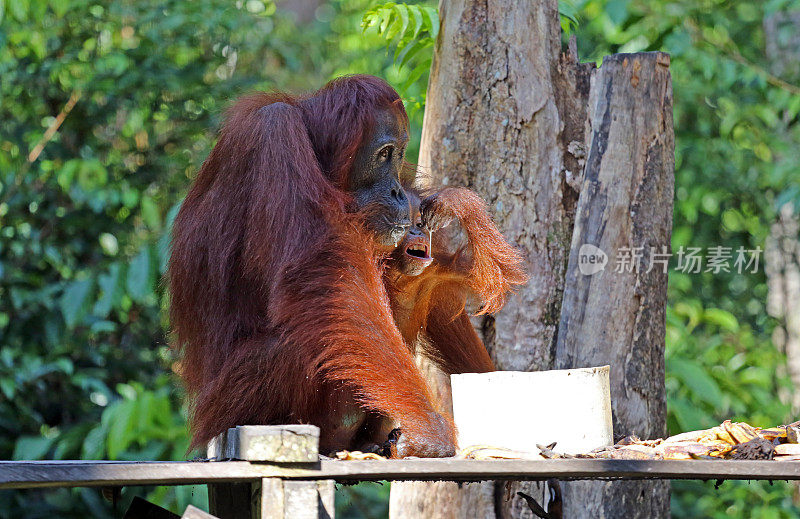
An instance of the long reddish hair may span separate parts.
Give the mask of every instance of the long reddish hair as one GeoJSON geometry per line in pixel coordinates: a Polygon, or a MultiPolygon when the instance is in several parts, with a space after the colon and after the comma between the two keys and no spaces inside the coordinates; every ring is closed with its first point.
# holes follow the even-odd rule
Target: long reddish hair
{"type": "Polygon", "coordinates": [[[375,114],[388,108],[406,125],[408,120],[398,95],[385,81],[369,76],[348,76],[333,81],[315,93],[298,97],[282,93],[257,93],[244,97],[228,111],[216,145],[201,168],[175,219],[168,275],[173,343],[181,356],[180,371],[193,405],[193,446],[200,445],[227,427],[239,424],[309,422],[324,426],[337,418],[330,409],[344,386],[365,409],[378,409],[391,416],[415,416],[420,424],[434,410],[428,391],[394,322],[382,282],[379,258],[370,233],[362,230],[360,215],[351,213],[351,198],[346,190],[355,154],[373,127],[375,114]],[[385,368],[402,375],[402,385],[379,374],[385,368]]]}

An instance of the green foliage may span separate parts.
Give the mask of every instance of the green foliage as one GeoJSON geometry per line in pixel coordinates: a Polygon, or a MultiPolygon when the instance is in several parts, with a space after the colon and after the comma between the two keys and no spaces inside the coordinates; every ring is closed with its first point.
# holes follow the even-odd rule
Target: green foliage
{"type": "Polygon", "coordinates": [[[698,299],[685,299],[669,307],[667,322],[667,388],[670,395],[669,408],[669,426],[671,433],[701,429],[716,425],[726,418],[748,421],[760,426],[771,426],[791,417],[790,406],[780,398],[792,390],[785,375],[776,377],[774,366],[780,366],[785,360],[763,334],[755,333],[749,324],[739,324],[735,316],[726,311],[714,308],[704,308],[698,299]]]}
{"type": "Polygon", "coordinates": [[[432,48],[438,35],[440,23],[437,10],[429,6],[412,5],[401,3],[388,2],[368,11],[363,17],[361,30],[366,31],[372,29],[385,40],[387,45],[395,47],[394,60],[402,67],[410,63],[414,64],[413,68],[406,81],[400,88],[402,93],[421,77],[429,72],[432,59],[432,48]]]}
{"type": "Polygon", "coordinates": [[[561,28],[564,35],[571,35],[579,26],[579,6],[577,0],[559,0],[559,12],[561,28]]]}
{"type": "Polygon", "coordinates": [[[357,519],[389,517],[389,502],[390,484],[381,482],[363,482],[355,485],[337,485],[336,502],[336,517],[340,519],[357,519]]]}
{"type": "MultiPolygon", "coordinates": [[[[230,2],[208,0],[200,7],[180,1],[99,3],[83,0],[7,2],[0,44],[0,150],[0,251],[0,390],[0,456],[21,459],[56,458],[183,459],[186,446],[185,420],[179,412],[176,381],[164,374],[170,360],[160,313],[165,298],[159,281],[164,271],[170,216],[190,173],[196,169],[213,141],[218,114],[230,94],[256,84],[256,77],[233,75],[236,66],[244,66],[266,43],[261,35],[273,19],[231,7],[230,2]]],[[[22,493],[1,493],[0,508],[11,515],[42,516],[78,514],[81,502],[109,511],[100,499],[35,500],[31,505],[22,493]]],[[[163,503],[176,502],[179,490],[161,496],[163,503]]]]}

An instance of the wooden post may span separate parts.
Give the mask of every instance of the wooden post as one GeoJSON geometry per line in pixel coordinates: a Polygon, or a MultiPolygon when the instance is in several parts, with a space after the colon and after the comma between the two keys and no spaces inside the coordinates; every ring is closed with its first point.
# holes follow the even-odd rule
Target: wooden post
{"type": "MultiPolygon", "coordinates": [[[[556,368],[567,368],[610,364],[613,430],[617,439],[633,433],[643,438],[666,437],[666,401],[664,381],[664,355],[667,279],[673,203],[674,159],[671,86],[668,55],[660,52],[607,56],[597,72],[591,88],[589,120],[591,131],[568,266],[556,352],[556,368]]],[[[565,517],[666,517],[670,506],[667,482],[581,482],[562,484],[565,517]]]]}
{"type": "Polygon", "coordinates": [[[303,480],[283,480],[276,478],[264,478],[261,483],[260,514],[261,519],[333,519],[335,515],[334,498],[335,493],[334,480],[307,481],[303,480]]]}
{"type": "MultiPolygon", "coordinates": [[[[249,517],[255,519],[331,518],[335,517],[334,504],[334,480],[308,481],[285,481],[278,478],[264,478],[259,484],[239,483],[209,484],[209,504],[211,513],[222,519],[249,517]]],[[[319,427],[308,425],[286,425],[281,426],[238,426],[217,437],[209,444],[208,457],[220,460],[231,459],[289,464],[319,463],[318,445],[319,441],[319,427]]]]}
{"type": "MultiPolygon", "coordinates": [[[[640,435],[662,434],[665,428],[663,363],[664,329],[662,296],[667,277],[651,275],[626,279],[655,291],[644,298],[645,307],[634,317],[628,340],[635,341],[637,355],[623,361],[613,351],[597,352],[616,345],[608,340],[596,345],[600,350],[584,355],[580,348],[593,348],[592,335],[582,337],[576,328],[562,332],[560,328],[582,320],[572,311],[578,303],[572,299],[566,316],[561,316],[564,291],[600,299],[598,311],[610,313],[609,297],[643,297],[619,286],[574,286],[567,279],[572,242],[579,197],[585,197],[582,211],[594,206],[596,216],[600,201],[582,190],[595,187],[583,178],[602,167],[610,175],[606,161],[629,150],[630,168],[618,179],[607,178],[609,195],[628,197],[634,204],[625,209],[623,200],[613,200],[617,212],[605,220],[610,228],[636,229],[635,238],[647,245],[669,244],[669,238],[672,184],[672,125],[668,61],[665,55],[629,56],[625,74],[617,71],[627,57],[611,57],[605,72],[597,72],[593,65],[578,63],[573,41],[567,54],[562,53],[557,0],[440,0],[441,29],[436,45],[428,89],[419,164],[434,185],[464,185],[478,192],[488,203],[494,219],[509,241],[521,247],[527,256],[531,280],[495,316],[484,316],[475,323],[498,369],[527,371],[560,368],[576,368],[610,364],[617,385],[612,385],[612,400],[622,414],[614,432],[638,431],[640,435]],[[621,128],[614,118],[630,120],[638,130],[611,135],[606,149],[593,137],[600,123],[597,105],[609,94],[613,100],[610,116],[617,133],[621,128]],[[587,164],[595,142],[594,164],[587,164]],[[649,375],[641,389],[635,385],[649,375]],[[619,402],[633,396],[629,405],[619,402]],[[589,100],[592,80],[596,87],[589,100]],[[603,83],[611,87],[600,94],[603,83]]],[[[531,513],[520,491],[540,502],[546,494],[541,483],[483,483],[457,486],[451,483],[406,483],[393,485],[390,512],[393,518],[438,516],[515,517],[531,513]]],[[[667,486],[648,486],[651,517],[666,517],[667,486]]],[[[630,495],[611,494],[609,498],[619,501],[618,511],[640,499],[637,489],[630,489],[630,495]]],[[[447,403],[449,389],[444,378],[433,376],[429,379],[447,403]]],[[[589,509],[602,509],[603,495],[596,494],[581,504],[589,509]]],[[[633,312],[636,301],[625,301],[625,311],[633,312]]]]}

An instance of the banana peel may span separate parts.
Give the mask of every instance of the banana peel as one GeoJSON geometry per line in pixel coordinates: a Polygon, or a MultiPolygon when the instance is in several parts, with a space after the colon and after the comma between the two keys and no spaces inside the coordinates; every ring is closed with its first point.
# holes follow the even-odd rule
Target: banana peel
{"type": "Polygon", "coordinates": [[[535,454],[499,447],[484,445],[474,445],[461,450],[457,454],[455,458],[464,459],[488,460],[493,459],[545,459],[545,455],[535,454]]]}
{"type": "Polygon", "coordinates": [[[344,451],[339,451],[334,454],[334,458],[341,460],[384,460],[388,458],[386,458],[375,453],[364,452],[358,451],[352,451],[342,450],[344,451]]]}
{"type": "Polygon", "coordinates": [[[472,446],[461,451],[457,457],[469,459],[504,459],[577,458],[642,460],[719,460],[754,459],[790,461],[800,461],[800,421],[776,427],[762,429],[743,422],[735,422],[727,419],[719,425],[708,429],[681,433],[664,439],[642,440],[635,436],[627,436],[614,445],[598,448],[588,453],[575,455],[559,454],[555,445],[539,446],[541,454],[534,456],[524,453],[488,446],[472,446]]]}
{"type": "Polygon", "coordinates": [[[800,456],[800,444],[785,443],[787,444],[779,444],[774,447],[776,457],[777,456],[785,455],[790,456],[800,456]]]}
{"type": "MultiPolygon", "coordinates": [[[[486,445],[475,445],[464,448],[455,456],[459,459],[492,460],[501,459],[531,459],[580,458],[640,460],[708,460],[731,459],[771,459],[783,461],[800,461],[800,421],[785,425],[762,429],[743,422],[726,420],[719,425],[708,429],[681,433],[664,439],[643,440],[633,435],[627,436],[614,445],[599,448],[585,454],[572,455],[557,453],[556,443],[545,446],[537,445],[539,454],[486,445]]],[[[334,456],[341,460],[381,460],[386,459],[378,454],[355,451],[339,451],[334,456]]]]}
{"type": "Polygon", "coordinates": [[[629,437],[593,456],[598,457],[624,459],[643,459],[643,453],[649,459],[689,460],[694,459],[772,459],[789,461],[800,460],[800,422],[769,428],[762,429],[743,422],[736,422],[725,420],[720,425],[709,429],[682,433],[662,440],[630,442],[629,437]],[[635,445],[641,446],[633,452],[635,445]],[[615,453],[609,454],[612,449],[615,453]]]}

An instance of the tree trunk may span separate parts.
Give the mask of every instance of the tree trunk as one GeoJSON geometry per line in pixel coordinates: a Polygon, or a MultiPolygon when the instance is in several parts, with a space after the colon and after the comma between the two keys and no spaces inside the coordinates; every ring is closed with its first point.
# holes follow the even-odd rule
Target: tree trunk
{"type": "MultiPolygon", "coordinates": [[[[484,316],[476,326],[499,370],[530,370],[551,369],[576,197],[567,181],[560,138],[561,121],[556,89],[565,82],[558,76],[561,44],[557,0],[516,2],[508,0],[481,2],[466,0],[441,0],[439,8],[441,27],[435,50],[427,96],[419,164],[435,184],[466,185],[480,194],[489,204],[495,221],[510,242],[519,245],[527,255],[531,281],[510,298],[504,309],[492,316],[484,316]]],[[[498,508],[528,509],[525,501],[515,495],[520,490],[541,500],[544,486],[536,483],[497,484],[485,482],[466,485],[459,491],[456,483],[414,483],[392,484],[391,517],[495,517],[498,508]]],[[[449,380],[440,377],[444,393],[449,393],[449,380]]],[[[580,123],[578,142],[582,142],[583,119],[580,123]]]]}
{"type": "Polygon", "coordinates": [[[800,24],[800,9],[796,7],[792,8],[787,5],[787,8],[772,13],[765,17],[763,25],[765,33],[765,49],[770,70],[775,75],[791,82],[800,76],[800,33],[797,29],[800,24]]]}
{"type": "Polygon", "coordinates": [[[765,258],[768,287],[767,309],[769,314],[779,321],[773,332],[773,342],[786,354],[788,371],[794,387],[791,397],[793,413],[800,412],[800,219],[794,210],[793,204],[787,203],[780,209],[777,219],[773,224],[766,242],[765,258]]]}
{"type": "MultiPolygon", "coordinates": [[[[428,90],[419,163],[431,183],[459,185],[473,189],[487,201],[495,221],[508,240],[524,250],[531,279],[497,314],[480,318],[475,324],[499,370],[525,371],[588,366],[579,355],[573,365],[567,366],[568,357],[557,349],[567,266],[588,143],[589,114],[596,118],[596,107],[588,102],[594,65],[578,63],[574,52],[562,54],[557,0],[488,0],[441,0],[439,9],[442,24],[435,50],[428,90]]],[[[523,491],[541,503],[546,493],[544,483],[486,482],[458,486],[454,483],[392,483],[390,517],[534,517],[524,499],[516,494],[523,491]]],[[[672,170],[671,165],[672,135],[668,72],[663,66],[668,82],[650,85],[656,71],[634,71],[641,87],[620,85],[612,97],[628,92],[635,95],[620,117],[648,115],[665,124],[669,139],[661,140],[660,164],[639,154],[650,149],[652,132],[637,136],[625,134],[631,140],[609,139],[617,146],[631,146],[635,166],[624,172],[619,189],[633,201],[651,203],[650,196],[667,197],[671,209],[672,170]],[[637,181],[656,181],[652,192],[635,192],[637,181]]],[[[657,300],[633,324],[624,347],[647,349],[623,366],[611,351],[607,356],[619,374],[618,386],[632,393],[633,375],[654,374],[640,394],[658,414],[648,418],[648,406],[641,407],[636,420],[661,425],[637,432],[643,435],[664,430],[663,348],[664,342],[663,301],[657,300]]],[[[650,238],[646,228],[653,224],[653,243],[669,243],[669,220],[647,221],[631,228],[629,215],[622,214],[607,222],[608,228],[637,230],[635,237],[650,238]]],[[[668,486],[648,487],[654,517],[667,515],[668,486]]],[[[571,493],[582,505],[602,509],[602,493],[580,494],[577,490],[571,493]]],[[[449,402],[449,379],[439,375],[430,379],[449,402]]],[[[639,213],[644,219],[663,210],[645,206],[639,213]]],[[[637,303],[625,301],[624,309],[632,319],[637,303]]],[[[636,63],[656,66],[648,54],[636,63]]],[[[574,347],[574,339],[565,337],[562,347],[574,347]]],[[[592,198],[580,207],[594,208],[598,202],[592,198]]],[[[625,400],[628,394],[612,393],[612,399],[625,400]]],[[[612,296],[621,297],[624,289],[615,287],[612,296]]],[[[664,275],[657,294],[666,290],[664,275]]],[[[624,279],[625,284],[638,282],[638,277],[624,279]]],[[[635,503],[633,495],[624,502],[635,503]]]]}

